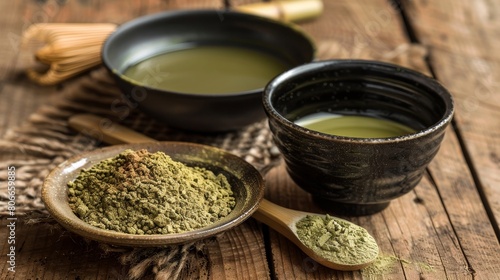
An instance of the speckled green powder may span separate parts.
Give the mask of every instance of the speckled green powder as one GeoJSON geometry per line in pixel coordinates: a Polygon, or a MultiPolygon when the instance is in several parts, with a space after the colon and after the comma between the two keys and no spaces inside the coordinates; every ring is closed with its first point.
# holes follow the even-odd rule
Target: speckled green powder
{"type": "Polygon", "coordinates": [[[361,270],[361,274],[366,278],[371,279],[378,279],[379,276],[388,275],[395,273],[398,273],[396,268],[401,267],[401,263],[406,269],[411,267],[421,272],[431,272],[435,270],[432,265],[422,262],[415,262],[399,258],[393,255],[379,255],[373,263],[366,267],[361,270]]]}
{"type": "Polygon", "coordinates": [[[229,183],[226,177],[222,175],[216,175],[212,172],[203,168],[189,167],[172,159],[162,152],[151,153],[146,150],[133,151],[126,150],[114,158],[103,161],[86,170],[81,171],[77,178],[68,184],[69,192],[69,204],[74,213],[84,221],[99,228],[134,234],[164,234],[185,232],[204,227],[228,215],[234,207],[235,199],[229,183]]]}
{"type": "Polygon", "coordinates": [[[371,264],[365,268],[364,267],[361,271],[362,275],[366,277],[370,277],[378,275],[384,275],[392,273],[395,269],[396,265],[399,263],[400,259],[394,256],[389,256],[383,255],[385,256],[380,256],[371,264]]]}
{"type": "Polygon", "coordinates": [[[334,218],[328,215],[323,216],[317,215],[308,215],[296,223],[297,234],[300,240],[317,254],[335,263],[350,265],[360,264],[372,261],[377,257],[379,251],[377,243],[371,235],[363,228],[343,220],[334,218]]]}

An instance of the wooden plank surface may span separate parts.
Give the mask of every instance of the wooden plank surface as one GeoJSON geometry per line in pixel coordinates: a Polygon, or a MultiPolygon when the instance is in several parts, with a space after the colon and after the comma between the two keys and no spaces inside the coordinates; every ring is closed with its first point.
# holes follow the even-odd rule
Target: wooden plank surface
{"type": "MultiPolygon", "coordinates": [[[[476,273],[486,279],[496,277],[500,269],[498,259],[483,253],[484,249],[490,246],[498,247],[500,236],[499,222],[500,218],[500,171],[500,100],[498,96],[500,88],[500,54],[498,47],[500,40],[498,28],[500,24],[500,3],[493,1],[474,1],[473,5],[466,1],[440,1],[440,5],[429,5],[424,1],[407,1],[406,5],[409,17],[420,40],[425,44],[430,46],[430,62],[438,79],[453,92],[457,104],[457,113],[455,119],[456,130],[460,137],[463,153],[469,164],[473,181],[464,185],[462,181],[456,182],[453,193],[448,194],[452,201],[447,201],[450,215],[458,218],[455,228],[464,235],[458,234],[465,254],[469,255],[469,265],[476,273]],[[478,190],[495,233],[480,234],[485,227],[489,228],[490,224],[476,220],[476,213],[481,211],[468,204],[457,207],[453,198],[466,196],[473,183],[478,190]],[[463,215],[465,209],[469,215],[463,215]]],[[[450,179],[460,177],[462,173],[458,167],[443,165],[440,173],[435,176],[443,175],[450,179]]],[[[456,153],[461,150],[457,146],[456,153]]]]}
{"type": "MultiPolygon", "coordinates": [[[[207,242],[185,277],[204,279],[448,279],[498,279],[500,253],[498,221],[500,217],[500,182],[499,107],[500,54],[496,49],[500,40],[499,3],[485,0],[475,1],[473,5],[467,0],[404,1],[404,10],[419,42],[411,42],[398,6],[387,0],[337,1],[324,0],[326,12],[320,18],[299,24],[316,40],[319,59],[358,58],[391,61],[435,76],[451,90],[458,102],[454,127],[448,130],[441,149],[421,183],[410,193],[393,201],[384,212],[364,217],[344,217],[367,228],[378,241],[383,255],[394,257],[396,261],[380,274],[364,272],[338,272],[319,266],[283,237],[252,219],[214,240],[207,242]]],[[[61,87],[41,87],[31,84],[21,72],[31,61],[30,55],[11,46],[29,24],[36,22],[123,22],[137,16],[163,10],[190,7],[222,7],[224,1],[201,0],[181,1],[101,1],[50,1],[0,1],[0,10],[10,12],[0,19],[0,30],[7,30],[8,40],[0,40],[0,108],[0,135],[22,123],[39,106],[48,101],[51,95],[56,95],[61,87]]],[[[94,243],[88,243],[54,225],[23,226],[17,232],[16,238],[20,244],[16,277],[6,274],[6,262],[0,263],[1,277],[8,276],[12,279],[126,279],[128,267],[120,265],[115,253],[104,254],[102,249],[94,243]]],[[[268,199],[284,206],[300,210],[324,212],[311,203],[311,197],[291,182],[282,163],[266,176],[268,199]]],[[[252,0],[232,0],[233,5],[256,2],[252,0]]],[[[3,256],[8,253],[7,245],[1,242],[0,251],[3,256]]],[[[7,226],[2,219],[1,228],[7,226]]],[[[5,231],[0,231],[3,240],[5,231]]]]}
{"type": "Polygon", "coordinates": [[[500,3],[496,1],[475,0],[473,5],[468,1],[449,1],[439,1],[440,5],[430,5],[425,1],[407,1],[408,13],[419,39],[425,44],[431,47],[430,62],[436,74],[437,78],[453,92],[457,103],[457,113],[455,118],[457,130],[461,135],[466,154],[473,169],[473,174],[488,206],[495,223],[498,237],[500,233],[498,226],[500,219],[500,200],[491,198],[500,196],[500,147],[499,143],[500,135],[500,100],[498,96],[500,89],[500,51],[498,47],[500,43],[500,3]]]}

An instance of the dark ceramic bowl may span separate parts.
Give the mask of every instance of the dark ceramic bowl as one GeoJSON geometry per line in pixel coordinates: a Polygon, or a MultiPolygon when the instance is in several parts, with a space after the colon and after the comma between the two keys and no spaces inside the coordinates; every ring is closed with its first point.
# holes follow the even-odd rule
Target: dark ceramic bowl
{"type": "MultiPolygon", "coordinates": [[[[237,129],[263,119],[265,115],[261,103],[264,84],[261,88],[227,94],[197,94],[186,92],[175,92],[144,86],[124,76],[123,72],[129,67],[141,61],[166,52],[204,45],[230,45],[253,49],[267,53],[281,60],[291,68],[312,61],[315,53],[314,45],[308,36],[293,25],[238,12],[218,10],[178,10],[145,16],[124,24],[108,37],[102,49],[103,62],[132,106],[137,106],[146,113],[173,127],[196,131],[224,131],[237,129]]],[[[168,71],[175,72],[175,68],[168,71]]]]}
{"type": "Polygon", "coordinates": [[[333,60],[310,63],[288,71],[274,79],[266,88],[263,101],[275,142],[283,155],[290,175],[297,184],[310,193],[318,204],[340,214],[353,215],[363,215],[375,213],[387,207],[390,201],[410,191],[419,183],[427,166],[436,154],[438,150],[446,129],[452,118],[454,107],[452,97],[445,88],[436,81],[417,72],[394,65],[374,61],[352,60],[333,60]],[[356,138],[336,136],[307,129],[294,123],[300,117],[318,112],[334,112],[342,114],[367,115],[392,120],[406,125],[414,129],[415,133],[389,138],[356,138]]]}
{"type": "Polygon", "coordinates": [[[264,193],[264,185],[262,176],[253,166],[241,158],[219,149],[209,146],[190,143],[176,142],[153,142],[136,144],[118,145],[99,149],[76,156],[64,162],[52,171],[45,180],[42,189],[42,198],[49,213],[63,226],[69,230],[89,239],[120,246],[155,247],[186,243],[210,237],[219,234],[240,224],[252,215],[256,211],[264,193]],[[199,166],[212,171],[216,174],[222,174],[227,177],[234,193],[236,201],[235,209],[225,217],[208,226],[192,231],[174,234],[155,234],[147,235],[131,234],[97,228],[88,224],[76,216],[70,208],[68,200],[68,189],[67,184],[78,176],[81,170],[88,168],[102,160],[114,157],[126,149],[138,150],[145,149],[151,152],[162,151],[173,159],[189,166],[199,166]]]}

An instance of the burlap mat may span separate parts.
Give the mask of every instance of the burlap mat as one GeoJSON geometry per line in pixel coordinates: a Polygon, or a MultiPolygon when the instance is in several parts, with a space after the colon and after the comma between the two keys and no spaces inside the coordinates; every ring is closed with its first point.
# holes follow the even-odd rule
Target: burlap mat
{"type": "MultiPolygon", "coordinates": [[[[0,163],[0,181],[7,182],[7,166],[16,166],[16,216],[24,215],[24,221],[28,223],[49,223],[56,224],[47,213],[41,200],[41,186],[44,179],[53,168],[73,155],[105,145],[97,140],[74,131],[68,127],[68,117],[80,113],[92,113],[114,121],[161,141],[189,141],[218,147],[240,156],[260,170],[264,170],[278,161],[279,154],[272,144],[271,135],[265,120],[233,132],[214,134],[205,134],[189,133],[169,128],[140,112],[124,102],[118,90],[105,70],[100,68],[67,84],[64,89],[54,100],[31,116],[29,121],[19,128],[11,131],[0,141],[0,151],[3,159],[0,163]]],[[[133,279],[139,279],[147,272],[152,272],[159,278],[186,275],[185,269],[189,269],[189,259],[203,248],[204,241],[177,247],[158,249],[136,249],[114,248],[102,244],[105,251],[118,251],[122,253],[121,262],[130,267],[129,276],[133,279]]],[[[0,216],[8,215],[7,205],[8,199],[5,184],[0,192],[0,216]]]]}

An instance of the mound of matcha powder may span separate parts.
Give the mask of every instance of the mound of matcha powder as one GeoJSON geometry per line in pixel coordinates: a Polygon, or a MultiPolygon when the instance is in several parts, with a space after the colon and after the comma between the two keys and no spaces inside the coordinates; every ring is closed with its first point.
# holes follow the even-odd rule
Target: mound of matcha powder
{"type": "Polygon", "coordinates": [[[82,220],[95,227],[133,234],[160,234],[179,233],[194,230],[211,224],[229,214],[235,206],[235,199],[227,178],[223,174],[217,175],[206,169],[195,167],[189,167],[180,162],[175,161],[162,152],[151,153],[146,150],[133,151],[127,150],[113,158],[101,161],[88,169],[82,170],[76,179],[68,184],[69,204],[74,213],[82,220]]]}
{"type": "Polygon", "coordinates": [[[296,223],[296,231],[299,238],[303,243],[317,254],[335,263],[350,265],[363,264],[374,260],[378,255],[379,249],[375,240],[364,228],[348,222],[341,219],[337,219],[328,215],[323,216],[317,215],[308,215],[296,223]]]}

